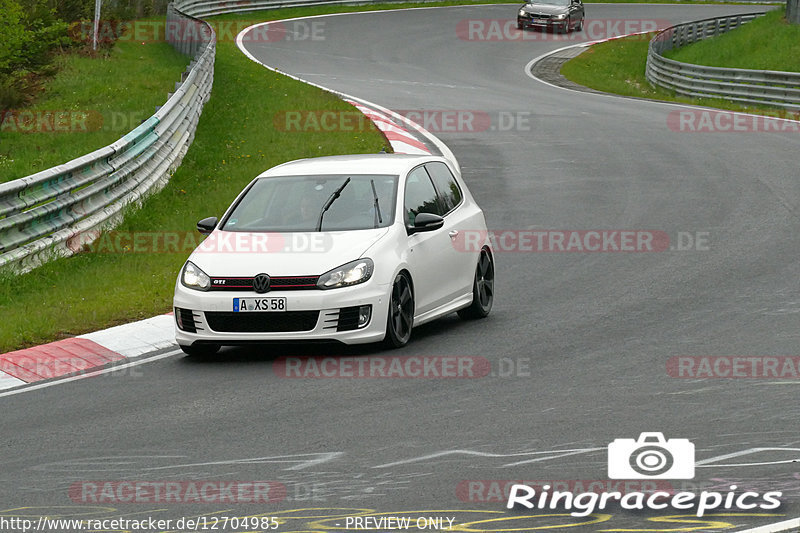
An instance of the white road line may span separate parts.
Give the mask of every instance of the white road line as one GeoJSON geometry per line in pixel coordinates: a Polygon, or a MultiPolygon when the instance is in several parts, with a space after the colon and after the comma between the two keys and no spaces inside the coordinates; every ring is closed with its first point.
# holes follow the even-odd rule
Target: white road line
{"type": "MultiPolygon", "coordinates": [[[[735,111],[727,110],[706,106],[663,101],[641,97],[631,97],[610,93],[606,93],[601,91],[595,92],[589,92],[556,85],[536,77],[531,71],[534,64],[547,57],[568,49],[579,47],[587,47],[609,41],[652,32],[639,32],[593,41],[584,42],[565,46],[538,56],[529,61],[524,68],[525,75],[538,82],[557,89],[574,92],[606,98],[635,100],[635,101],[684,109],[703,109],[751,117],[761,118],[765,116],[741,111],[735,111]]],[[[773,120],[800,124],[800,120],[796,120],[776,117],[768,117],[773,120]]]]}
{"type": "Polygon", "coordinates": [[[516,457],[536,455],[553,454],[546,457],[533,459],[514,463],[509,463],[502,466],[511,466],[528,462],[540,461],[552,459],[568,455],[573,455],[581,453],[587,453],[593,451],[603,450],[606,448],[583,448],[581,449],[555,450],[532,452],[523,452],[507,454],[490,453],[471,450],[448,450],[437,452],[427,455],[375,466],[371,468],[387,468],[400,465],[414,463],[451,455],[461,455],[485,457],[491,458],[512,457],[516,457]]]}
{"type": "MultiPolygon", "coordinates": [[[[764,451],[787,451],[800,452],[800,448],[790,448],[768,447],[757,447],[722,455],[698,461],[694,464],[698,466],[705,465],[710,463],[743,456],[764,451]]],[[[787,462],[795,462],[793,461],[780,461],[773,463],[758,463],[756,464],[779,464],[787,462]]],[[[718,466],[748,466],[748,464],[730,465],[724,464],[718,466]]],[[[755,465],[756,463],[752,463],[750,465],[755,465]]]]}
{"type": "Polygon", "coordinates": [[[607,448],[590,448],[586,449],[582,449],[573,451],[570,451],[556,455],[525,460],[513,463],[503,465],[504,467],[508,467],[531,463],[564,457],[568,456],[581,454],[586,453],[593,451],[605,450],[607,448]]]}
{"type": "Polygon", "coordinates": [[[229,465],[276,463],[300,463],[283,470],[299,470],[327,462],[344,455],[344,452],[323,452],[319,453],[312,453],[262,457],[225,460],[209,462],[182,464],[147,468],[144,470],[164,470],[184,468],[193,468],[201,466],[229,465]],[[299,459],[299,458],[311,457],[308,459],[299,459]]]}
{"type": "MultiPolygon", "coordinates": [[[[254,62],[272,71],[286,76],[290,78],[318,88],[335,95],[344,100],[352,100],[397,119],[419,133],[435,146],[442,154],[446,158],[452,162],[460,173],[460,165],[455,156],[448,146],[436,136],[418,124],[397,113],[382,106],[346,93],[334,90],[269,65],[261,61],[246,49],[245,35],[255,28],[276,23],[322,17],[388,12],[393,10],[385,10],[381,11],[374,11],[307,16],[285,19],[277,21],[269,21],[255,24],[244,29],[236,36],[236,45],[244,55],[254,62]]],[[[424,7],[420,8],[411,8],[408,10],[425,9],[439,9],[444,7],[424,7]]]]}
{"type": "Polygon", "coordinates": [[[738,533],[775,533],[792,530],[800,527],[800,518],[796,518],[776,523],[737,532],[738,533]]]}
{"type": "Polygon", "coordinates": [[[119,365],[112,366],[101,370],[93,371],[88,371],[82,374],[69,377],[32,385],[0,393],[0,398],[59,385],[70,382],[110,373],[141,365],[184,353],[180,350],[174,350],[165,353],[119,365]]]}

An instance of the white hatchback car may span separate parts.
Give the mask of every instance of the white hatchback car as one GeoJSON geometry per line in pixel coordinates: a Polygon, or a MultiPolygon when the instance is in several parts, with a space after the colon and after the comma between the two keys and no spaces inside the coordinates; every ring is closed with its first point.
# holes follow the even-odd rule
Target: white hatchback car
{"type": "Polygon", "coordinates": [[[435,156],[378,154],[312,158],[285,163],[262,173],[243,190],[219,221],[214,216],[198,222],[198,230],[209,235],[189,257],[178,276],[174,297],[177,342],[186,354],[214,354],[221,346],[274,341],[336,341],[351,344],[383,341],[396,348],[407,344],[413,327],[457,311],[462,318],[479,318],[489,315],[494,298],[494,259],[483,214],[456,169],[447,159],[435,156]]]}

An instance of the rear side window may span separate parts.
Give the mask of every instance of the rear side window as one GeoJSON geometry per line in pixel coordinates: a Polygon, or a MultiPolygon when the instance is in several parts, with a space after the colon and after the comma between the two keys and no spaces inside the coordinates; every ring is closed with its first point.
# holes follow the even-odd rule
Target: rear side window
{"type": "Polygon", "coordinates": [[[430,177],[424,167],[422,166],[416,168],[409,173],[406,181],[404,207],[406,225],[413,226],[416,215],[420,213],[429,213],[443,215],[442,210],[437,199],[437,194],[430,177]]]}
{"type": "Polygon", "coordinates": [[[462,201],[462,195],[460,189],[448,167],[444,163],[438,162],[426,163],[426,167],[435,185],[438,192],[446,213],[451,211],[462,201]]]}

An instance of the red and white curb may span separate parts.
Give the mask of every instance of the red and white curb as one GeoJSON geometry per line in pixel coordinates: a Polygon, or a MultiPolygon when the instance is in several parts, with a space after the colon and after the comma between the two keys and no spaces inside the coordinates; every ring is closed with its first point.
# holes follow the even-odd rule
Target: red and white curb
{"type": "Polygon", "coordinates": [[[153,351],[175,347],[174,330],[174,318],[171,313],[103,330],[26,349],[0,354],[0,391],[44,380],[86,371],[119,361],[135,358],[153,351]]]}
{"type": "Polygon", "coordinates": [[[354,106],[371,119],[378,129],[382,131],[396,153],[415,154],[439,154],[451,161],[456,168],[460,170],[460,165],[449,147],[437,137],[418,124],[392,111],[374,103],[355,96],[331,89],[298,76],[283,71],[261,61],[248,51],[245,45],[245,37],[249,31],[261,27],[291,21],[359,13],[343,13],[339,14],[306,16],[258,23],[241,30],[236,38],[236,45],[244,55],[254,62],[269,70],[318,88],[335,95],[354,106]]]}
{"type": "Polygon", "coordinates": [[[421,142],[405,128],[397,124],[393,121],[387,115],[383,114],[353,100],[347,99],[344,100],[355,107],[371,121],[384,135],[390,143],[395,153],[412,154],[430,154],[431,150],[422,142],[421,142]]]}

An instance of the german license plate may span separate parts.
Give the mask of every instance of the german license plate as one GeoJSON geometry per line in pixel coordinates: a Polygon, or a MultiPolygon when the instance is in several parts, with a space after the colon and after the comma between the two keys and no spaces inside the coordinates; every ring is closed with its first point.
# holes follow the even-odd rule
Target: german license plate
{"type": "Polygon", "coordinates": [[[270,297],[268,298],[233,298],[233,312],[287,312],[286,297],[270,297]]]}
{"type": "Polygon", "coordinates": [[[548,23],[548,19],[534,18],[532,20],[533,23],[542,24],[546,24],[548,23]]]}

